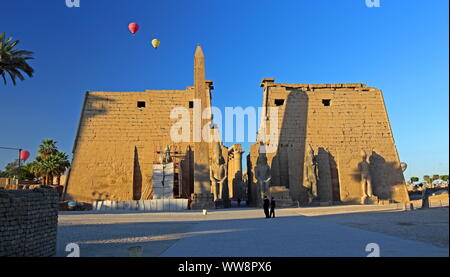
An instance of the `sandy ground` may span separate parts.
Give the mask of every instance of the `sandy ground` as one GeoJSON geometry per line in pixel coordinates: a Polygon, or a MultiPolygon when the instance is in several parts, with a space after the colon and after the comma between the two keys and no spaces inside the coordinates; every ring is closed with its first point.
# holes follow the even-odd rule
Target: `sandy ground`
{"type": "Polygon", "coordinates": [[[59,218],[57,256],[66,256],[65,246],[69,243],[79,243],[81,257],[107,257],[128,256],[128,248],[136,246],[143,247],[143,257],[172,256],[310,256],[365,256],[364,248],[367,243],[378,242],[382,245],[383,254],[389,256],[448,256],[448,208],[439,208],[427,210],[403,211],[396,204],[388,206],[342,206],[286,209],[278,210],[276,219],[264,219],[261,209],[245,209],[215,210],[204,216],[198,211],[189,211],[178,213],[154,213],[124,212],[104,213],[96,212],[60,213],[59,218]]]}

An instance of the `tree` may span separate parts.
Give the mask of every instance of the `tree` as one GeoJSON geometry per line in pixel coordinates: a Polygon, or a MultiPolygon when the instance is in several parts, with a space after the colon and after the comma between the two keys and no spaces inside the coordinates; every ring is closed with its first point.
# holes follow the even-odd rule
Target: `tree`
{"type": "Polygon", "coordinates": [[[11,37],[6,40],[6,34],[1,32],[0,37],[0,76],[2,76],[5,86],[7,82],[6,78],[6,74],[8,74],[13,84],[16,85],[16,78],[22,81],[25,79],[22,72],[31,77],[33,76],[34,70],[27,62],[28,60],[32,59],[33,52],[22,50],[16,50],[12,49],[19,43],[19,40],[14,41],[11,37]]]}
{"type": "Polygon", "coordinates": [[[70,166],[70,162],[69,162],[67,154],[66,154],[62,152],[56,152],[58,153],[52,155],[48,157],[49,163],[50,163],[52,168],[51,175],[57,177],[57,184],[59,187],[60,183],[60,179],[61,175],[65,173],[66,171],[70,166]]]}
{"type": "Polygon", "coordinates": [[[32,172],[30,167],[31,163],[27,163],[23,165],[22,164],[20,171],[20,179],[23,180],[32,180],[36,178],[36,175],[32,172]]]}
{"type": "Polygon", "coordinates": [[[417,177],[411,177],[410,179],[411,183],[418,182],[419,180],[419,178],[417,177]]]}
{"type": "Polygon", "coordinates": [[[19,175],[19,162],[17,159],[13,162],[8,163],[5,167],[5,171],[8,175],[8,178],[17,178],[19,175]]]}
{"type": "Polygon", "coordinates": [[[44,177],[44,181],[43,179],[42,182],[44,185],[46,182],[46,180],[44,174],[44,169],[41,164],[41,163],[37,161],[40,159],[40,156],[37,156],[34,161],[30,163],[30,170],[35,176],[40,177],[44,177]]]}
{"type": "Polygon", "coordinates": [[[434,180],[432,181],[440,179],[440,175],[435,174],[435,175],[432,176],[432,180],[434,180]]]}
{"type": "Polygon", "coordinates": [[[38,152],[38,153],[42,158],[46,158],[49,156],[58,152],[58,150],[56,146],[56,142],[54,140],[48,139],[44,139],[46,140],[43,140],[39,147],[38,152]]]}
{"type": "Polygon", "coordinates": [[[14,162],[9,163],[5,166],[5,170],[0,172],[0,177],[5,178],[18,178],[18,176],[21,180],[26,179],[32,180],[36,177],[30,170],[30,163],[23,165],[19,168],[19,162],[17,158],[14,162]]]}
{"type": "Polygon", "coordinates": [[[448,182],[449,175],[441,175],[440,178],[441,179],[444,181],[448,182]]]}
{"type": "Polygon", "coordinates": [[[23,165],[19,172],[19,160],[10,163],[5,167],[5,171],[0,171],[0,177],[12,178],[20,175],[20,179],[33,179],[37,177],[42,177],[41,183],[45,185],[53,185],[53,177],[57,177],[57,184],[60,185],[60,178],[70,166],[67,154],[58,151],[55,141],[50,139],[44,139],[40,145],[38,150],[39,156],[36,157],[34,161],[23,165]]]}
{"type": "Polygon", "coordinates": [[[427,184],[427,185],[431,186],[432,182],[432,180],[429,175],[425,175],[424,177],[423,175],[423,179],[427,184]]]}
{"type": "Polygon", "coordinates": [[[53,184],[53,176],[58,178],[57,184],[60,185],[60,176],[70,167],[70,163],[66,154],[62,152],[59,152],[56,146],[56,142],[52,140],[46,139],[41,144],[38,151],[39,155],[35,160],[30,167],[32,172],[37,175],[42,177],[42,184],[49,185],[53,184]]]}

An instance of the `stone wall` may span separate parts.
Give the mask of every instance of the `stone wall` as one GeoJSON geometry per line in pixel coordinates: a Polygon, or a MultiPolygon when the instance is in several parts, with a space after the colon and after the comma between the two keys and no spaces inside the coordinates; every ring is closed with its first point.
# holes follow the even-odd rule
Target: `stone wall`
{"type": "MultiPolygon", "coordinates": [[[[360,203],[362,194],[362,189],[358,167],[361,160],[361,150],[366,151],[370,163],[374,194],[382,200],[391,200],[399,202],[409,201],[397,151],[381,91],[363,84],[276,84],[273,79],[265,79],[262,85],[264,89],[263,106],[279,108],[278,126],[278,140],[275,152],[267,154],[268,162],[272,170],[271,186],[284,186],[290,189],[292,198],[303,203],[307,202],[303,176],[305,153],[308,144],[312,146],[319,161],[328,161],[325,168],[328,173],[328,184],[318,183],[319,196],[326,202],[360,203]]],[[[256,182],[254,171],[258,154],[259,143],[250,147],[250,156],[248,162],[251,195],[255,196],[256,182]]]]}
{"type": "Polygon", "coordinates": [[[0,188],[4,188],[9,189],[11,187],[18,186],[18,179],[6,178],[0,178],[0,188]]]}
{"type": "Polygon", "coordinates": [[[58,216],[58,194],[54,189],[46,188],[38,188],[31,190],[24,190],[12,191],[0,190],[0,257],[49,257],[56,255],[56,240],[58,216]]]}
{"type": "Polygon", "coordinates": [[[109,200],[118,201],[151,199],[151,184],[153,164],[158,162],[159,156],[157,151],[163,151],[167,145],[171,145],[171,150],[184,153],[189,143],[173,143],[170,137],[170,128],[177,120],[170,120],[170,111],[176,107],[184,107],[189,109],[189,103],[193,97],[192,90],[183,91],[112,92],[91,92],[87,93],[73,154],[73,161],[67,187],[67,198],[89,203],[95,200],[109,200]],[[137,106],[137,102],[145,102],[145,107],[141,108],[137,106]]]}
{"type": "MultiPolygon", "coordinates": [[[[170,146],[171,151],[179,158],[181,165],[180,172],[185,182],[192,183],[194,178],[188,173],[193,171],[194,160],[192,156],[195,152],[195,143],[171,141],[170,133],[171,127],[180,119],[171,119],[170,112],[177,107],[183,107],[190,111],[190,121],[186,122],[186,126],[190,126],[191,139],[193,135],[193,109],[189,106],[194,96],[191,87],[184,91],[111,92],[87,92],[74,150],[72,166],[67,185],[66,198],[89,203],[96,200],[124,201],[133,200],[148,200],[153,198],[153,187],[152,180],[154,163],[159,163],[159,152],[164,152],[166,146],[170,146]],[[146,102],[146,108],[137,108],[137,102],[146,102]]],[[[232,198],[241,173],[241,156],[237,154],[236,159],[232,156],[233,161],[229,173],[230,191],[232,198]]],[[[223,146],[223,156],[228,159],[228,149],[223,146]]],[[[234,145],[233,150],[238,149],[241,145],[234,145]]],[[[184,187],[193,187],[188,184],[180,184],[184,187]]],[[[209,174],[209,169],[205,169],[209,174]]]]}

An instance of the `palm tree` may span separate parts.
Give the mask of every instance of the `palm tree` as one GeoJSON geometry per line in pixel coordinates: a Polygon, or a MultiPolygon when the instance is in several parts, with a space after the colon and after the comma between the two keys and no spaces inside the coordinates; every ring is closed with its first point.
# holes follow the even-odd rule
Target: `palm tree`
{"type": "Polygon", "coordinates": [[[65,173],[68,168],[70,167],[70,163],[68,159],[68,155],[62,152],[58,152],[55,154],[50,156],[52,161],[55,165],[55,170],[52,171],[52,175],[57,176],[57,183],[58,187],[60,185],[60,181],[61,175],[65,173]]]}
{"type": "Polygon", "coordinates": [[[41,177],[42,175],[42,174],[39,162],[37,161],[38,157],[36,157],[36,159],[32,162],[28,163],[29,169],[29,171],[37,177],[41,177]]]}
{"type": "Polygon", "coordinates": [[[40,177],[41,179],[41,184],[45,185],[46,184],[48,183],[47,180],[48,179],[47,172],[44,165],[44,158],[40,156],[37,156],[30,166],[30,171],[35,175],[40,177]]]}
{"type": "Polygon", "coordinates": [[[60,185],[60,178],[70,166],[70,163],[66,154],[62,152],[59,152],[56,146],[56,141],[49,139],[44,139],[40,145],[38,151],[39,156],[37,156],[30,168],[33,173],[38,176],[41,176],[43,180],[43,184],[48,185],[53,185],[53,177],[56,176],[57,178],[57,184],[60,185]]]}
{"type": "Polygon", "coordinates": [[[423,179],[430,188],[432,184],[432,180],[430,176],[429,175],[425,175],[424,177],[423,175],[423,179]]]}
{"type": "Polygon", "coordinates": [[[54,140],[48,139],[44,139],[46,140],[43,140],[39,147],[38,152],[39,155],[44,159],[53,154],[59,153],[58,152],[58,150],[56,146],[56,142],[54,140]]]}
{"type": "Polygon", "coordinates": [[[14,41],[11,37],[6,40],[6,34],[1,32],[0,37],[0,73],[6,86],[6,74],[9,75],[14,85],[16,85],[16,78],[17,78],[23,81],[25,79],[22,73],[23,72],[29,76],[29,77],[33,77],[34,69],[26,61],[34,58],[30,56],[34,54],[33,52],[22,50],[16,50],[12,49],[20,42],[18,40],[14,41]]]}
{"type": "Polygon", "coordinates": [[[57,185],[60,185],[60,178],[62,174],[64,174],[67,169],[70,165],[70,162],[68,161],[68,157],[65,153],[61,152],[57,152],[46,156],[48,157],[37,156],[36,159],[30,167],[31,171],[35,174],[42,177],[44,185],[53,185],[53,177],[55,176],[58,178],[57,185]]]}

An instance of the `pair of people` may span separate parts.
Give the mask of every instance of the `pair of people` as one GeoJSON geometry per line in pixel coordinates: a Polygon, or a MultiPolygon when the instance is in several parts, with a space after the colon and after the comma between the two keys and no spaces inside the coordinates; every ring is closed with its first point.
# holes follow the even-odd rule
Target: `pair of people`
{"type": "Polygon", "coordinates": [[[275,212],[276,202],[273,196],[270,201],[267,196],[264,196],[263,204],[264,212],[266,216],[266,218],[275,218],[275,212]],[[270,212],[269,210],[270,207],[270,212]]]}

